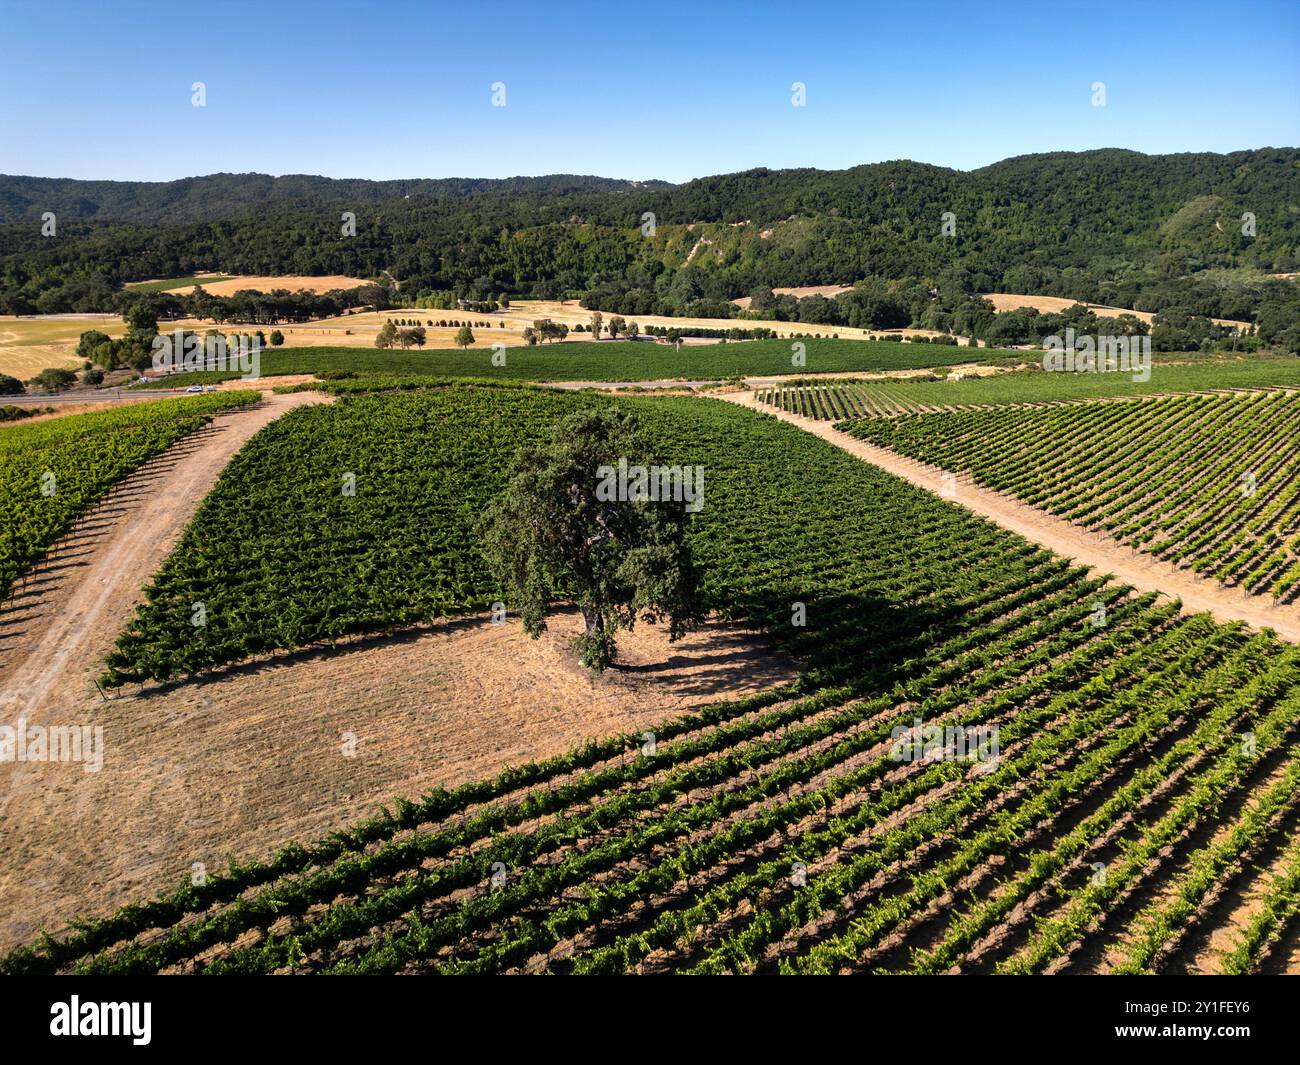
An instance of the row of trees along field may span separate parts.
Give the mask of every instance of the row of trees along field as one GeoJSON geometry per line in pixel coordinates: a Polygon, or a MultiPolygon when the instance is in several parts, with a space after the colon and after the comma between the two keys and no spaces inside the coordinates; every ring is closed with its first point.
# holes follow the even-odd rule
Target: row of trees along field
{"type": "MultiPolygon", "coordinates": [[[[159,333],[159,324],[148,300],[132,305],[125,315],[127,330],[123,337],[115,339],[98,330],[87,330],[81,334],[76,351],[79,357],[105,371],[126,368],[144,371],[153,364],[154,342],[159,333]]],[[[224,334],[215,329],[209,329],[200,338],[223,336],[232,341],[241,337],[256,339],[261,346],[278,347],[284,343],[284,333],[279,330],[224,334]]],[[[192,338],[201,336],[192,330],[181,330],[182,351],[192,338]]]]}

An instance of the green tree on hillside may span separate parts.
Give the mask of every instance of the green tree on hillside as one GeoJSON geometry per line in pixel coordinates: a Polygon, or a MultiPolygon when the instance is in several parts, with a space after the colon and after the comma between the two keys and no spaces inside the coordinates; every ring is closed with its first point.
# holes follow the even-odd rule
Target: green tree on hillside
{"type": "Polygon", "coordinates": [[[462,325],[455,334],[454,341],[459,348],[466,349],[476,341],[470,325],[462,325]]]}
{"type": "Polygon", "coordinates": [[[398,339],[397,327],[390,318],[385,323],[376,336],[375,343],[376,347],[385,349],[393,347],[398,339]]]}
{"type": "Polygon", "coordinates": [[[649,470],[654,464],[633,415],[625,411],[583,409],[557,423],[550,442],[518,452],[506,488],[484,513],[478,525],[481,550],[509,599],[519,606],[525,630],[535,639],[546,629],[545,615],[553,600],[573,598],[582,612],[586,629],[575,645],[581,663],[598,674],[616,660],[615,632],[632,628],[637,620],[668,621],[670,641],[678,640],[700,617],[697,605],[697,576],[685,538],[687,519],[685,502],[603,498],[601,468],[617,467],[621,459],[649,470]]]}

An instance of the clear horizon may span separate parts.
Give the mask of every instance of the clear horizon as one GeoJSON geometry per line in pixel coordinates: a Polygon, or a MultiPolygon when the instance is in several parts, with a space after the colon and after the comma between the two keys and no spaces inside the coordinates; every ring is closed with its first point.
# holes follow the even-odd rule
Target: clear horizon
{"type": "MultiPolygon", "coordinates": [[[[558,171],[532,174],[510,174],[494,175],[461,173],[432,175],[404,175],[388,178],[376,178],[358,174],[320,174],[304,172],[269,173],[265,171],[218,171],[180,175],[174,178],[152,179],[84,178],[66,174],[41,174],[0,172],[0,177],[21,177],[45,180],[66,180],[160,184],[218,176],[223,174],[267,176],[276,179],[291,177],[317,177],[329,180],[387,182],[435,180],[491,180],[534,179],[563,175],[568,176],[644,182],[662,181],[675,185],[736,172],[728,171],[696,175],[674,182],[657,177],[631,178],[618,174],[562,172],[558,171]]],[[[923,159],[898,159],[877,160],[835,168],[810,166],[777,167],[759,163],[745,170],[765,168],[773,171],[791,169],[811,169],[832,172],[863,166],[904,162],[943,167],[923,159]]],[[[1208,153],[1223,155],[1244,151],[1298,150],[1298,145],[1276,144],[1261,144],[1208,153]]],[[[1094,149],[1049,149],[1039,153],[1018,153],[1022,155],[1063,153],[1078,154],[1096,151],[1140,151],[1115,145],[1094,149]]],[[[1008,156],[977,167],[947,167],[958,172],[968,173],[1016,157],[1008,156]]],[[[1140,153],[1150,155],[1203,154],[1207,152],[1140,153]]]]}
{"type": "Polygon", "coordinates": [[[834,1],[792,9],[670,3],[642,16],[583,2],[551,15],[511,2],[484,12],[397,0],[382,7],[328,2],[305,7],[236,2],[193,10],[137,0],[106,8],[80,0],[58,7],[22,0],[9,4],[0,62],[0,173],[86,180],[167,181],[215,173],[301,174],[373,180],[573,174],[677,182],[760,167],[838,169],[900,158],[967,171],[1018,155],[1114,147],[1148,153],[1221,152],[1300,145],[1300,5],[1269,0],[1239,3],[1226,26],[1221,9],[1199,2],[1060,6],[1013,2],[972,9],[946,0],[909,10],[834,1]],[[204,83],[204,106],[193,107],[193,83],[204,83]],[[493,85],[504,85],[504,106],[493,106],[493,85]],[[796,82],[804,86],[804,106],[793,106],[796,82]],[[1105,106],[1096,106],[1096,82],[1104,84],[1105,106]]]}

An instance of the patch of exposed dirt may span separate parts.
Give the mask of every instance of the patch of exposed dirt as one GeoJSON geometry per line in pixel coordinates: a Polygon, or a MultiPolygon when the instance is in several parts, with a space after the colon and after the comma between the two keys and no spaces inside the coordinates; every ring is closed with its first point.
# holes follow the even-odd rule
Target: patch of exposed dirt
{"type": "Polygon", "coordinates": [[[224,391],[235,391],[239,390],[277,388],[315,382],[317,378],[315,374],[289,374],[266,378],[259,378],[247,380],[238,378],[219,382],[217,387],[224,391]]]}
{"type": "MultiPolygon", "coordinates": [[[[798,299],[818,295],[828,298],[833,298],[845,292],[852,291],[853,285],[821,285],[815,286],[781,287],[772,290],[775,295],[792,295],[798,299]]],[[[746,310],[752,301],[750,297],[742,297],[730,301],[736,305],[746,310]]],[[[769,229],[759,236],[772,233],[769,229]]]]}

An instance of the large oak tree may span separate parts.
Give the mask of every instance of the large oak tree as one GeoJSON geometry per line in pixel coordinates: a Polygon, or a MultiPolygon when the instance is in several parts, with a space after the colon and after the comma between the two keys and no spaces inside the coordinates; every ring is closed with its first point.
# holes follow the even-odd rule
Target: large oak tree
{"type": "Polygon", "coordinates": [[[580,661],[597,674],[617,659],[615,632],[633,627],[637,619],[668,621],[670,641],[680,638],[699,618],[696,572],[686,538],[688,519],[685,501],[601,497],[601,469],[617,466],[620,460],[649,470],[655,463],[630,411],[609,408],[581,410],[557,423],[552,438],[540,446],[521,449],[514,462],[506,488],[481,517],[478,528],[482,551],[510,601],[518,605],[526,631],[536,639],[546,628],[545,616],[553,601],[573,599],[583,614],[586,629],[575,645],[580,661]]]}

